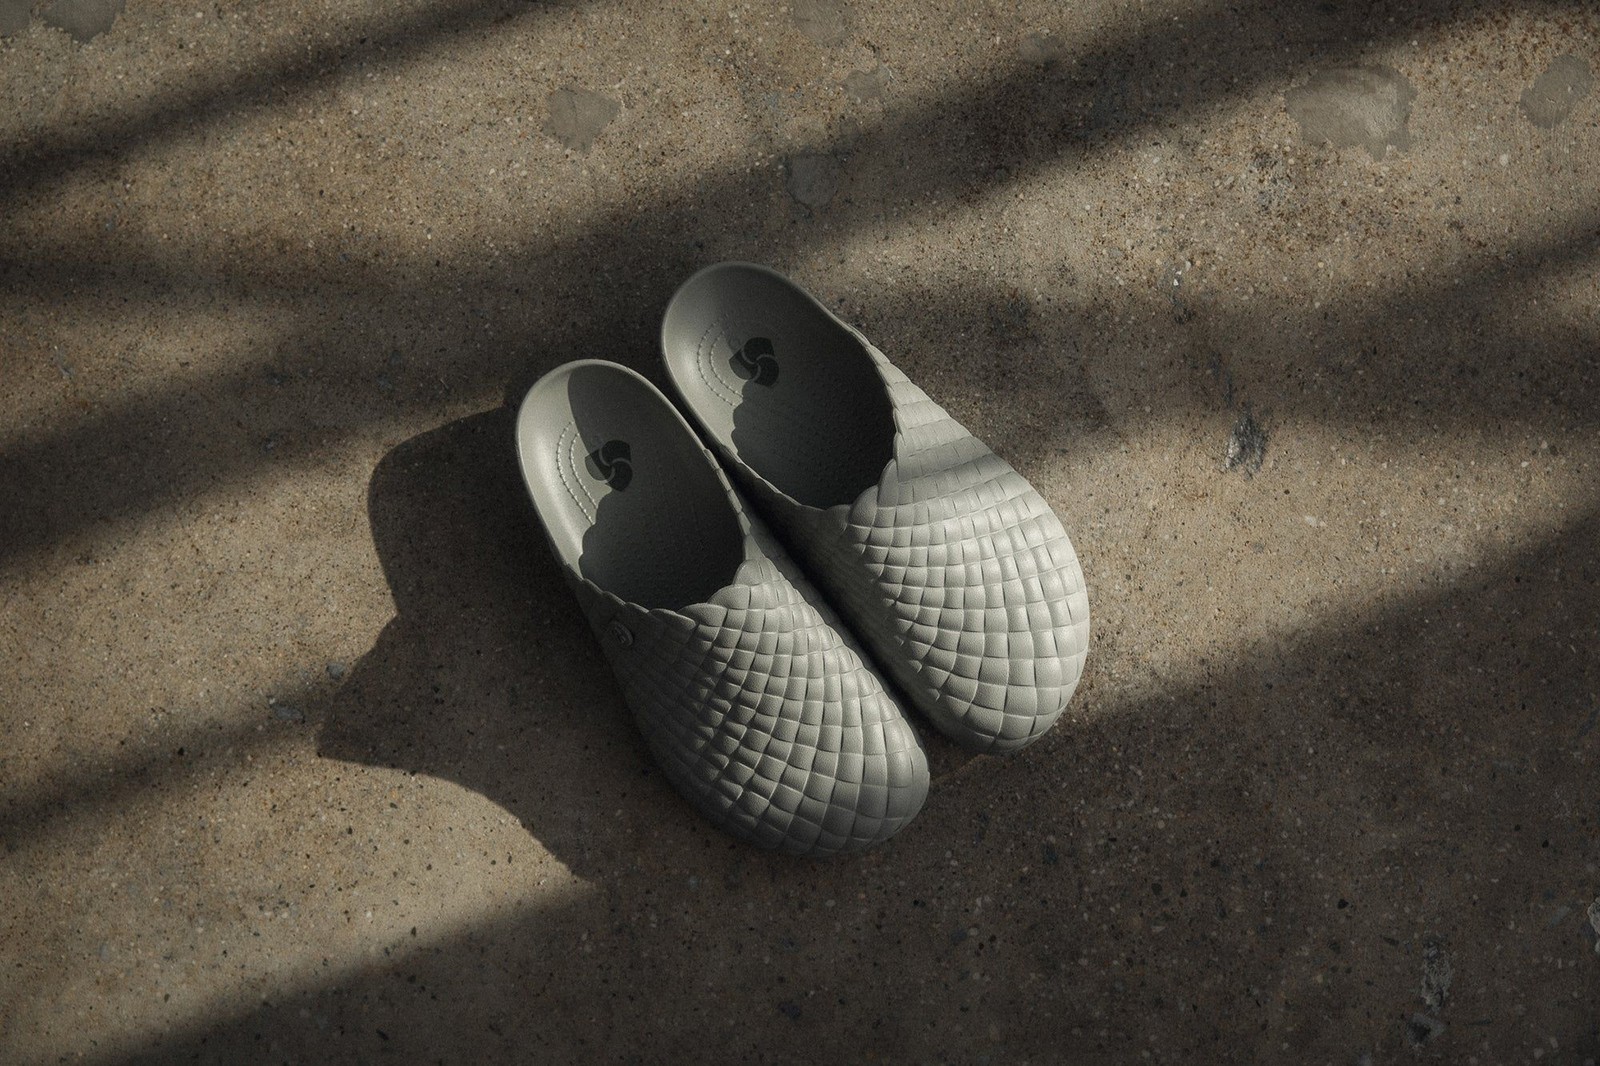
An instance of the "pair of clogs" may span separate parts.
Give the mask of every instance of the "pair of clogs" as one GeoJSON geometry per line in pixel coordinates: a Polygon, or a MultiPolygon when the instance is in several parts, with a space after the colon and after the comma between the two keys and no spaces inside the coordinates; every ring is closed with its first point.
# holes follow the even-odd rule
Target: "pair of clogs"
{"type": "Polygon", "coordinates": [[[756,844],[801,854],[828,854],[878,844],[913,820],[928,793],[928,761],[902,700],[962,747],[979,752],[1012,752],[1040,737],[1063,711],[1079,680],[1089,640],[1088,602],[1080,565],[1059,519],[1023,477],[925,395],[860,334],[779,273],[749,264],[725,263],[702,270],[682,285],[666,310],[661,339],[668,376],[714,454],[671,402],[642,376],[617,364],[589,359],[561,366],[532,386],[519,411],[515,445],[538,516],[656,759],[677,789],[714,825],[756,844]]]}

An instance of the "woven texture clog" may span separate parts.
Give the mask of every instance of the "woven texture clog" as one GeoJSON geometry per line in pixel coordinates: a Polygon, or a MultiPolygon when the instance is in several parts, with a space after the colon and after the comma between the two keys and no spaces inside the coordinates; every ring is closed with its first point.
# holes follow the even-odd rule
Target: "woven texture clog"
{"type": "Polygon", "coordinates": [[[712,823],[739,838],[787,852],[816,855],[859,849],[885,840],[913,819],[926,797],[929,770],[921,744],[896,702],[778,542],[750,513],[688,424],[657,389],[637,373],[615,364],[584,360],[562,366],[535,383],[519,410],[515,439],[524,477],[547,536],[654,756],[673,785],[712,823]]]}
{"type": "Polygon", "coordinates": [[[669,376],[722,459],[880,665],[938,728],[964,747],[981,752],[1014,751],[1038,739],[1064,710],[1081,676],[1089,638],[1088,600],[1081,568],[1060,519],[1020,474],[943,410],[859,333],[782,275],[754,264],[726,263],[700,271],[679,289],[665,314],[661,344],[669,376]]]}

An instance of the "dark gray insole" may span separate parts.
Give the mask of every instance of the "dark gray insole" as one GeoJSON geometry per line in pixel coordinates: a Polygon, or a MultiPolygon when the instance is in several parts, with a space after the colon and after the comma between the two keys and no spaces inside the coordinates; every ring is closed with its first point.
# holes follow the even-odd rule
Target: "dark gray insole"
{"type": "Polygon", "coordinates": [[[821,508],[850,503],[877,481],[893,454],[893,417],[881,377],[860,340],[810,297],[779,274],[752,264],[728,263],[704,270],[685,284],[668,307],[663,324],[663,351],[672,377],[711,434],[768,482],[801,503],[821,508]]]}
{"type": "Polygon", "coordinates": [[[655,386],[619,364],[582,360],[559,368],[542,378],[526,396],[518,415],[517,443],[523,474],[556,553],[588,580],[623,599],[647,607],[679,608],[705,600],[732,580],[743,558],[743,538],[736,513],[714,463],[688,425],[655,386]]]}

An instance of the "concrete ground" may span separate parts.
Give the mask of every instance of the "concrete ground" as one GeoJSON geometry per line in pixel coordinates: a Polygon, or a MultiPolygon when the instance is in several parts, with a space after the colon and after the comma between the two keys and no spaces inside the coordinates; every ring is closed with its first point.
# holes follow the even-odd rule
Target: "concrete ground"
{"type": "Polygon", "coordinates": [[[1589,0],[1089,0],[1083,3],[695,2],[5,0],[0,6],[0,887],[0,1062],[240,1061],[1595,1062],[1600,1055],[1600,261],[1600,10],[1589,0]],[[509,412],[539,373],[577,356],[618,359],[657,379],[656,328],[670,291],[696,267],[729,257],[773,263],[837,309],[1046,494],[1073,533],[1090,585],[1095,630],[1084,685],[1051,735],[1014,758],[968,758],[926,730],[936,781],[921,819],[885,847],[855,859],[797,862],[737,845],[701,824],[654,770],[536,529],[513,463],[509,412]]]}

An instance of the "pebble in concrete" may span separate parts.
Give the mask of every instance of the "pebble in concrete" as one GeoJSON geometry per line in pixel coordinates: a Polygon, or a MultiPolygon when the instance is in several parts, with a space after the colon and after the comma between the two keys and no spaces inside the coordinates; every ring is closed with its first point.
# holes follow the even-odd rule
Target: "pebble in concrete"
{"type": "Polygon", "coordinates": [[[1437,1012],[1441,1010],[1448,995],[1454,974],[1450,956],[1441,940],[1435,937],[1428,937],[1423,946],[1423,974],[1420,994],[1424,1004],[1430,1011],[1437,1012]]]}
{"type": "Polygon", "coordinates": [[[29,24],[31,15],[31,0],[0,0],[0,37],[14,36],[25,30],[29,24]]]}
{"type": "Polygon", "coordinates": [[[799,30],[817,44],[830,47],[840,45],[847,39],[849,30],[849,12],[847,6],[834,0],[795,0],[792,6],[792,19],[799,30]]]}
{"type": "Polygon", "coordinates": [[[1227,446],[1226,465],[1228,470],[1241,469],[1247,477],[1252,477],[1260,470],[1264,460],[1268,437],[1265,431],[1247,407],[1241,414],[1231,431],[1227,446]]]}
{"type": "Polygon", "coordinates": [[[620,111],[620,105],[609,98],[589,90],[581,89],[561,89],[550,94],[548,101],[550,116],[544,130],[569,149],[582,153],[588,152],[603,129],[615,119],[620,111]]]}
{"type": "Polygon", "coordinates": [[[887,68],[880,65],[869,71],[854,71],[843,80],[842,85],[849,99],[856,104],[881,103],[890,78],[887,68]]]}
{"type": "Polygon", "coordinates": [[[126,5],[126,0],[58,0],[44,10],[42,18],[46,24],[67,31],[78,43],[84,43],[109,30],[126,5]]]}
{"type": "Polygon", "coordinates": [[[1556,57],[1548,67],[1522,95],[1520,104],[1523,114],[1534,125],[1542,129],[1551,129],[1567,118],[1573,110],[1592,90],[1594,78],[1588,60],[1569,54],[1556,57]]]}
{"type": "Polygon", "coordinates": [[[792,157],[787,163],[787,188],[790,194],[797,202],[811,209],[823,207],[832,200],[838,189],[840,173],[838,162],[829,155],[803,154],[792,157]]]}
{"type": "Polygon", "coordinates": [[[1314,75],[1305,85],[1286,93],[1285,102],[1290,115],[1298,122],[1305,140],[1314,144],[1326,142],[1338,147],[1365,146],[1374,160],[1381,160],[1390,146],[1402,151],[1409,149],[1408,119],[1416,92],[1404,76],[1392,68],[1376,66],[1327,70],[1314,75]]]}

